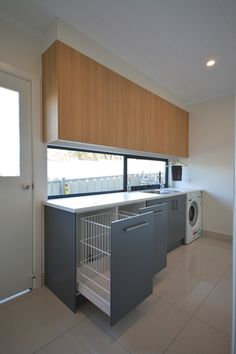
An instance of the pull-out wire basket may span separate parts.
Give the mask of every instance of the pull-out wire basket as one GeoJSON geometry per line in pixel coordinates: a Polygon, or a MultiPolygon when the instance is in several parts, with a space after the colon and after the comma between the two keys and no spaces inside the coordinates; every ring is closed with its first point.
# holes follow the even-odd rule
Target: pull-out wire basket
{"type": "Polygon", "coordinates": [[[132,212],[120,211],[119,213],[109,212],[81,218],[80,243],[80,263],[77,271],[78,291],[82,294],[107,314],[110,315],[110,285],[111,253],[111,222],[135,216],[136,214],[132,212]]]}

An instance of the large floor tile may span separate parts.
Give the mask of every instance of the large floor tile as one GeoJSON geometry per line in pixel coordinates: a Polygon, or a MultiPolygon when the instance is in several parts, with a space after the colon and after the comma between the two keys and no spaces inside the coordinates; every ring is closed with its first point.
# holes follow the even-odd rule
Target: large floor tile
{"type": "Polygon", "coordinates": [[[100,326],[110,335],[115,339],[117,339],[124,333],[131,328],[135,326],[135,325],[143,316],[143,312],[142,312],[137,308],[135,308],[135,309],[131,311],[114,325],[110,327],[110,320],[108,316],[98,309],[90,316],[92,320],[98,324],[100,326]]]}
{"type": "Polygon", "coordinates": [[[101,354],[129,354],[129,352],[124,349],[118,342],[116,342],[112,344],[101,354]]]}
{"type": "Polygon", "coordinates": [[[194,315],[196,317],[200,319],[206,323],[224,332],[229,335],[231,334],[232,309],[232,286],[231,282],[232,282],[231,270],[229,270],[223,277],[219,282],[194,315]]]}
{"type": "Polygon", "coordinates": [[[178,269],[168,276],[164,279],[158,282],[154,287],[154,293],[166,301],[184,310],[191,314],[195,311],[211,291],[214,285],[210,282],[204,280],[199,277],[187,272],[190,271],[183,266],[182,269],[178,269]]]}
{"type": "Polygon", "coordinates": [[[159,299],[155,306],[152,307],[152,311],[148,311],[135,325],[135,326],[126,331],[118,340],[119,343],[127,349],[130,353],[141,354],[161,354],[166,349],[173,339],[179,332],[189,318],[187,314],[173,306],[166,303],[159,299]]]}
{"type": "Polygon", "coordinates": [[[78,347],[77,350],[73,346],[70,342],[66,341],[63,337],[60,336],[40,349],[33,353],[36,354],[92,354],[82,346],[78,347]]]}
{"type": "Polygon", "coordinates": [[[151,311],[156,304],[159,299],[155,294],[152,294],[138,305],[137,308],[140,311],[144,314],[148,312],[149,311],[151,311]]]}
{"type": "Polygon", "coordinates": [[[213,328],[208,326],[200,321],[196,319],[192,318],[187,324],[171,345],[165,353],[166,354],[230,354],[230,338],[217,330],[213,328]]]}
{"type": "Polygon", "coordinates": [[[168,268],[174,268],[176,265],[177,264],[188,260],[192,253],[195,248],[198,247],[199,243],[199,240],[195,240],[197,241],[191,243],[188,245],[183,245],[170,252],[167,256],[167,260],[168,268]]]}
{"type": "Polygon", "coordinates": [[[71,311],[46,288],[44,288],[40,291],[31,296],[26,297],[24,300],[15,302],[1,311],[0,314],[0,337],[1,349],[4,354],[12,353],[13,354],[24,354],[31,353],[54,338],[73,326],[85,317],[79,311],[75,314],[71,311]]]}
{"type": "MultiPolygon", "coordinates": [[[[57,353],[58,348],[63,348],[65,354],[84,354],[91,353],[95,354],[100,353],[104,353],[114,343],[114,339],[110,336],[100,327],[94,322],[88,318],[83,320],[71,329],[67,331],[62,335],[58,338],[37,352],[37,354],[46,354],[57,353]]],[[[64,352],[60,349],[61,350],[59,353],[64,352]]]]}
{"type": "Polygon", "coordinates": [[[110,321],[109,317],[97,308],[96,310],[89,314],[92,320],[96,322],[100,326],[110,335],[116,339],[116,340],[129,329],[135,326],[138,321],[142,318],[144,314],[151,310],[156,304],[158,300],[157,296],[151,295],[142,302],[114,325],[110,327],[110,321]]]}
{"type": "Polygon", "coordinates": [[[34,295],[39,290],[35,291],[36,290],[32,291],[32,290],[24,294],[19,296],[16,296],[16,297],[12,299],[7,301],[0,304],[0,312],[5,309],[9,307],[10,305],[10,308],[13,304],[18,303],[25,300],[26,299],[30,296],[34,295]]]}
{"type": "Polygon", "coordinates": [[[204,237],[202,237],[199,241],[198,245],[197,245],[202,259],[205,258],[209,260],[220,262],[226,266],[227,266],[231,265],[232,261],[232,244],[230,243],[225,242],[212,239],[204,237]]]}
{"type": "Polygon", "coordinates": [[[212,245],[207,241],[198,242],[198,243],[183,260],[179,259],[173,267],[168,265],[167,270],[163,271],[161,275],[154,278],[154,293],[166,301],[177,306],[188,313],[193,314],[210,293],[214,286],[220,279],[231,264],[230,253],[230,248],[228,248],[228,244],[226,244],[226,249],[223,242],[219,241],[209,240],[212,245]],[[205,245],[210,250],[212,246],[213,251],[209,251],[209,259],[207,256],[204,249],[205,245]],[[223,250],[223,256],[220,251],[221,246],[223,250]]]}
{"type": "Polygon", "coordinates": [[[187,245],[183,245],[174,250],[168,254],[167,258],[168,268],[172,269],[176,267],[180,263],[184,262],[188,264],[192,259],[194,254],[203,261],[204,260],[219,262],[227,268],[232,262],[232,245],[229,243],[203,237],[202,237],[187,245]]]}

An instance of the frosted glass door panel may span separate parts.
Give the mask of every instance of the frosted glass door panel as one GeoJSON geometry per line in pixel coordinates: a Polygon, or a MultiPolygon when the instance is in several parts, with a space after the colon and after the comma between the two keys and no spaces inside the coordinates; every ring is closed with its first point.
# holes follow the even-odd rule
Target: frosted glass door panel
{"type": "Polygon", "coordinates": [[[0,88],[0,176],[20,176],[20,138],[19,115],[20,110],[19,105],[19,92],[1,87],[0,88]]]}

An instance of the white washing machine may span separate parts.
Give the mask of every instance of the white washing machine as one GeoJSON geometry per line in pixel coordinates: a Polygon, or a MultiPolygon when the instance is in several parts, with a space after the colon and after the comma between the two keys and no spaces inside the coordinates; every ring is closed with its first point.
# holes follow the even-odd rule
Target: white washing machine
{"type": "Polygon", "coordinates": [[[202,202],[202,192],[200,191],[195,191],[197,192],[192,192],[187,194],[186,213],[186,229],[185,240],[185,244],[189,244],[190,243],[201,236],[202,236],[202,212],[201,208],[202,202]]]}

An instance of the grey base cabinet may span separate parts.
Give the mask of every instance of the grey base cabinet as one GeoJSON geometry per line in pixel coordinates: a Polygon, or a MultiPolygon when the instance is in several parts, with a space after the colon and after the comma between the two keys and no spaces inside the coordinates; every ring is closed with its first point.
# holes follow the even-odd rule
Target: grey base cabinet
{"type": "Polygon", "coordinates": [[[186,195],[180,195],[176,196],[164,198],[160,198],[155,200],[147,201],[147,206],[152,206],[165,203],[167,204],[167,252],[171,251],[179,246],[184,243],[185,235],[185,231],[186,209],[186,195]]]}
{"type": "Polygon", "coordinates": [[[76,215],[65,211],[50,207],[45,207],[45,217],[44,221],[45,227],[45,240],[44,244],[45,250],[45,285],[65,304],[74,312],[76,311],[77,304],[76,293],[76,215]]]}
{"type": "Polygon", "coordinates": [[[174,249],[179,246],[179,245],[184,243],[185,233],[186,208],[186,195],[180,195],[182,196],[174,197],[169,199],[168,210],[168,225],[169,229],[168,234],[168,243],[167,250],[168,252],[174,249]]]}
{"type": "Polygon", "coordinates": [[[168,208],[167,203],[163,203],[157,205],[149,206],[140,209],[140,213],[145,213],[149,211],[153,212],[153,249],[152,251],[153,255],[153,274],[155,275],[167,266],[167,222],[168,208]]]}
{"type": "MultiPolygon", "coordinates": [[[[91,216],[85,217],[58,209],[46,206],[45,211],[45,284],[51,290],[73,311],[75,312],[79,296],[83,301],[83,296],[92,301],[109,315],[111,326],[115,323],[152,293],[153,261],[151,256],[153,248],[153,216],[151,212],[125,218],[118,217],[107,222],[107,218],[99,222],[91,216]],[[104,292],[106,297],[101,298],[104,292]]],[[[118,210],[114,210],[114,214],[118,214],[118,210]]]]}

